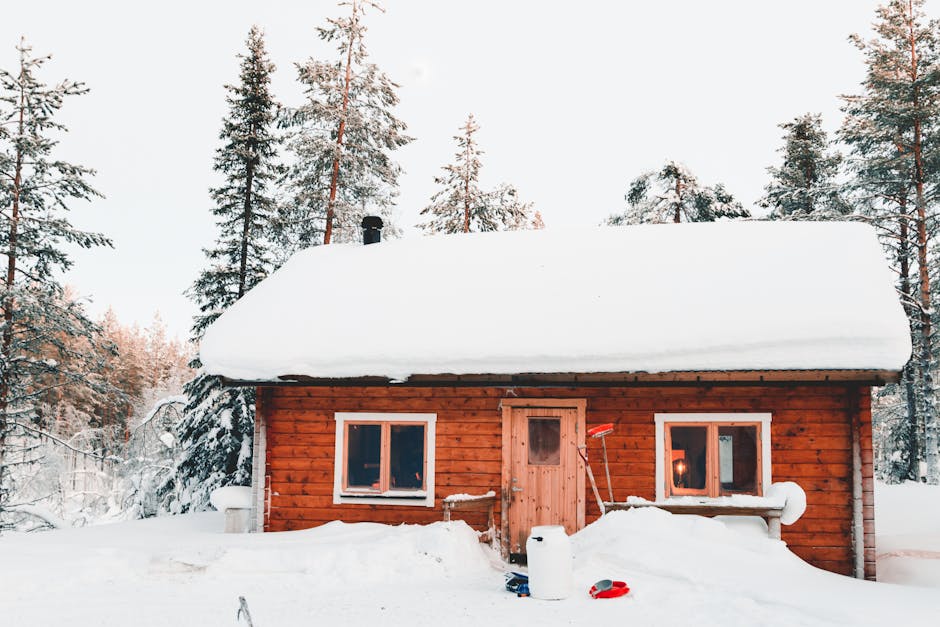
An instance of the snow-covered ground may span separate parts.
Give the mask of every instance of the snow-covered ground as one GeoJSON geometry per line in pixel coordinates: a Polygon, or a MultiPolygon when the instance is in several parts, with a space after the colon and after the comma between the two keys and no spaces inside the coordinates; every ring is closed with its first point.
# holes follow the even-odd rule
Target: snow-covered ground
{"type": "Polygon", "coordinates": [[[891,486],[876,483],[875,499],[876,505],[877,569],[880,581],[940,588],[940,487],[909,482],[904,484],[891,486]]]}
{"type": "MultiPolygon", "coordinates": [[[[0,624],[13,626],[86,625],[142,626],[235,626],[239,595],[246,598],[256,627],[286,627],[292,625],[622,625],[935,625],[940,611],[940,596],[921,587],[859,581],[814,569],[793,556],[783,545],[737,524],[733,530],[720,522],[694,516],[675,516],[652,508],[613,513],[574,536],[575,586],[571,597],[559,602],[516,597],[503,589],[504,564],[460,521],[424,526],[332,523],[313,530],[257,535],[222,534],[222,514],[207,513],[39,533],[6,535],[0,539],[0,624]],[[633,588],[628,597],[593,601],[586,593],[592,583],[603,578],[623,579],[633,588]]],[[[892,545],[920,549],[918,542],[936,540],[940,489],[904,486],[878,489],[880,512],[888,512],[882,527],[899,533],[878,540],[895,539],[906,532],[912,497],[918,506],[932,499],[933,537],[908,535],[909,542],[892,545]]],[[[879,566],[890,570],[908,557],[882,557],[879,566]]]]}

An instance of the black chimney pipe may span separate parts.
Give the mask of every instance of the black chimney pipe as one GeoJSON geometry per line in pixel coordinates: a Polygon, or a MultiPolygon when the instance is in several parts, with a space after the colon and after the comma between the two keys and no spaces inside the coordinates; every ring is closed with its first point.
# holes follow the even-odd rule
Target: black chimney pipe
{"type": "Polygon", "coordinates": [[[381,218],[377,216],[367,216],[362,219],[361,225],[363,234],[363,244],[367,245],[381,242],[381,234],[383,226],[383,222],[381,218]]]}

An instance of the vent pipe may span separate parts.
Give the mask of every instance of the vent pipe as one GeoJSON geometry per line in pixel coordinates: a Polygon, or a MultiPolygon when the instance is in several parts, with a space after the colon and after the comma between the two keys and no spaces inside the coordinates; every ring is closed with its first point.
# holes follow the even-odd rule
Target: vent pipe
{"type": "Polygon", "coordinates": [[[365,216],[362,221],[361,224],[363,236],[363,244],[367,245],[381,242],[381,234],[383,226],[383,222],[381,218],[377,216],[365,216]]]}

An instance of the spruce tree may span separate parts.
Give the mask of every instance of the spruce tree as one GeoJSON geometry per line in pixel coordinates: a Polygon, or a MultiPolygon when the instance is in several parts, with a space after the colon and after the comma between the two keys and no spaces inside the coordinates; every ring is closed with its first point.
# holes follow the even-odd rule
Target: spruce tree
{"type": "Polygon", "coordinates": [[[99,341],[98,330],[85,314],[81,303],[66,294],[56,275],[73,265],[64,247],[73,244],[83,248],[112,245],[105,236],[75,229],[66,217],[72,201],[87,201],[101,195],[88,182],[94,170],[56,158],[57,135],[67,130],[56,118],[66,98],[88,92],[84,84],[66,80],[50,87],[38,76],[49,57],[35,57],[23,40],[17,48],[20,62],[14,72],[0,71],[0,252],[7,259],[0,290],[2,329],[0,333],[0,529],[11,523],[4,510],[16,510],[14,478],[30,472],[15,466],[36,462],[27,452],[36,450],[29,439],[47,433],[50,423],[37,406],[50,389],[66,384],[101,391],[104,386],[91,375],[102,368],[95,351],[84,348],[99,341]],[[75,338],[83,338],[88,342],[74,342],[75,338]]]}
{"type": "MultiPolygon", "coordinates": [[[[194,321],[192,342],[198,344],[206,328],[230,306],[273,270],[271,244],[274,201],[268,186],[278,175],[276,161],[278,140],[274,128],[277,105],[270,91],[271,75],[275,68],[268,58],[261,30],[253,26],[247,38],[247,54],[237,56],[241,59],[238,85],[226,85],[229,111],[220,133],[222,144],[216,151],[214,169],[225,177],[222,185],[211,190],[219,235],[214,246],[205,252],[209,264],[187,293],[198,304],[199,312],[194,321]]],[[[203,508],[212,489],[225,485],[248,485],[251,479],[251,443],[254,415],[254,389],[223,387],[218,377],[199,372],[185,387],[188,402],[179,429],[181,457],[177,470],[176,485],[167,482],[161,490],[168,496],[181,494],[179,503],[166,505],[172,512],[203,508]]],[[[201,365],[197,358],[191,365],[196,369],[201,365]]]]}
{"type": "Polygon", "coordinates": [[[850,205],[844,200],[837,178],[842,157],[832,150],[827,135],[823,129],[821,115],[808,113],[779,125],[783,132],[784,145],[779,151],[783,156],[783,163],[778,167],[769,167],[771,181],[765,189],[766,194],[759,204],[771,209],[769,217],[773,219],[812,220],[824,220],[839,219],[850,213],[850,205]]]}
{"type": "Polygon", "coordinates": [[[911,321],[914,354],[903,374],[910,420],[903,433],[892,437],[893,442],[908,441],[907,450],[901,452],[907,477],[940,483],[940,459],[936,391],[933,381],[937,352],[933,303],[936,288],[931,271],[936,240],[936,202],[940,169],[940,45],[937,21],[925,18],[923,0],[894,0],[878,8],[874,40],[853,36],[852,40],[866,58],[867,70],[860,94],[845,97],[846,119],[840,136],[852,148],[856,187],[863,195],[868,219],[880,227],[899,271],[899,288],[911,321]],[[926,464],[926,473],[921,473],[921,462],[926,464]]]}
{"type": "Polygon", "coordinates": [[[694,175],[683,165],[674,161],[668,161],[660,170],[644,173],[632,181],[625,197],[628,206],[624,213],[610,216],[606,222],[611,225],[654,223],[709,222],[721,219],[748,218],[750,214],[720,183],[714,186],[702,186],[694,175]]]}
{"type": "Polygon", "coordinates": [[[319,38],[337,45],[338,57],[327,61],[310,59],[295,66],[307,100],[303,105],[284,114],[284,122],[292,130],[286,146],[292,158],[285,182],[286,196],[281,206],[282,245],[288,253],[317,244],[358,240],[361,219],[366,214],[380,214],[387,225],[386,232],[395,232],[391,214],[402,168],[390,157],[392,152],[413,140],[405,134],[406,125],[392,113],[398,103],[397,86],[370,60],[364,42],[367,29],[363,22],[367,6],[382,11],[378,4],[364,0],[352,0],[340,4],[351,9],[347,16],[327,20],[329,25],[317,29],[319,38]]]}
{"type": "Polygon", "coordinates": [[[435,178],[435,183],[443,187],[431,198],[431,204],[422,210],[420,214],[429,216],[428,221],[418,225],[429,233],[448,233],[505,230],[528,228],[543,228],[541,216],[531,216],[532,203],[522,202],[515,187],[506,183],[501,184],[491,192],[480,189],[479,178],[482,163],[480,158],[483,153],[473,135],[480,129],[471,113],[461,128],[462,133],[453,137],[458,145],[454,163],[442,167],[444,174],[435,178]]]}

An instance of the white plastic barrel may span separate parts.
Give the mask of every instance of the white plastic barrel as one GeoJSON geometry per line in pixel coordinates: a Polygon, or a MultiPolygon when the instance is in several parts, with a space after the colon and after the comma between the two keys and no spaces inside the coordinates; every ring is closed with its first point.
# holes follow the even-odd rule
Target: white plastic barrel
{"type": "Polygon", "coordinates": [[[563,599],[568,597],[572,588],[572,553],[570,541],[563,526],[537,526],[532,528],[526,543],[530,595],[534,598],[552,600],[563,599]]]}

